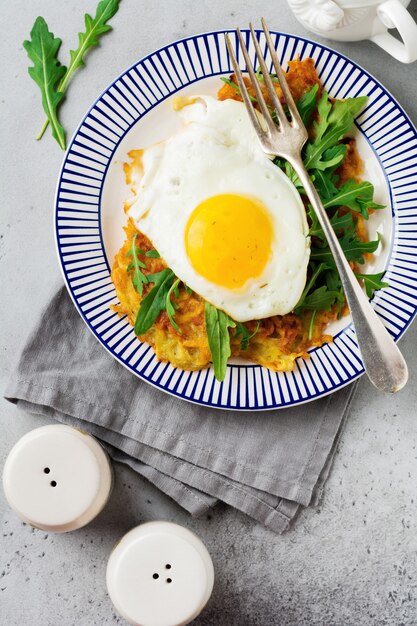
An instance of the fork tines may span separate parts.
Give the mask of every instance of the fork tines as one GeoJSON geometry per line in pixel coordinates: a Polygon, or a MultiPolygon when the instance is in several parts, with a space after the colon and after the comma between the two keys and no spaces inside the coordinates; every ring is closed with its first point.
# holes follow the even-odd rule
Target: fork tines
{"type": "MultiPolygon", "coordinates": [[[[276,92],[255,32],[251,23],[249,28],[264,81],[268,91],[270,100],[278,122],[278,127],[271,115],[271,111],[266,102],[256,75],[244,40],[241,31],[237,28],[237,33],[251,83],[256,95],[256,99],[265,121],[267,128],[266,133],[270,135],[278,130],[284,130],[285,126],[304,127],[276,53],[271,36],[264,19],[261,19],[268,49],[272,60],[276,75],[287,105],[291,119],[288,120],[282,104],[276,92]]],[[[258,134],[264,134],[265,132],[256,113],[241,72],[228,34],[226,34],[226,42],[236,78],[245,104],[253,124],[258,134]]]]}

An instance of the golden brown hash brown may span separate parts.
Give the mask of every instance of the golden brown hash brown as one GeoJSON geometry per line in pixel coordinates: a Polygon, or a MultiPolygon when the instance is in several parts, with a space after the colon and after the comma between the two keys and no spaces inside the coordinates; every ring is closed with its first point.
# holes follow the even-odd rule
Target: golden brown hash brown
{"type": "MultiPolygon", "coordinates": [[[[336,304],[330,312],[319,312],[314,319],[312,337],[308,338],[311,313],[306,312],[303,317],[291,313],[283,316],[275,316],[261,320],[258,332],[250,341],[247,349],[242,352],[239,338],[235,338],[231,330],[231,344],[232,356],[239,356],[275,371],[289,371],[293,369],[296,357],[308,358],[307,349],[331,341],[332,337],[324,333],[327,324],[337,318],[338,313],[336,304]]],[[[173,366],[188,370],[198,370],[208,366],[212,360],[205,327],[204,299],[193,292],[189,294],[181,284],[178,297],[175,301],[178,306],[175,317],[179,332],[173,328],[165,311],[161,313],[153,326],[139,339],[152,345],[159,361],[169,361],[173,366]]],[[[146,252],[154,247],[147,237],[136,229],[130,218],[125,228],[126,238],[125,243],[116,256],[112,271],[112,278],[120,304],[112,308],[121,316],[126,315],[133,326],[141,301],[147,294],[152,286],[145,284],[142,297],[136,290],[132,281],[133,270],[127,270],[131,259],[127,254],[132,245],[132,239],[137,233],[136,246],[146,252]]],[[[322,88],[312,59],[290,61],[287,79],[296,101],[315,84],[322,88]]],[[[354,139],[346,140],[348,147],[347,156],[337,172],[342,182],[359,176],[362,170],[362,163],[356,150],[354,139]]],[[[162,258],[150,258],[141,254],[141,259],[146,265],[145,274],[161,271],[166,265],[162,258]]],[[[234,88],[226,83],[218,92],[218,99],[240,99],[234,88]]],[[[137,167],[141,151],[133,151],[130,155],[133,162],[125,168],[128,185],[132,183],[131,177],[132,167],[137,167]]],[[[366,231],[362,217],[358,216],[357,229],[361,239],[366,240],[366,231]]],[[[252,334],[258,323],[254,321],[244,324],[252,334]]],[[[276,85],[277,92],[281,98],[280,86],[276,85]]],[[[345,304],[343,314],[348,311],[345,304]]],[[[341,208],[341,212],[349,210],[341,208]]]]}

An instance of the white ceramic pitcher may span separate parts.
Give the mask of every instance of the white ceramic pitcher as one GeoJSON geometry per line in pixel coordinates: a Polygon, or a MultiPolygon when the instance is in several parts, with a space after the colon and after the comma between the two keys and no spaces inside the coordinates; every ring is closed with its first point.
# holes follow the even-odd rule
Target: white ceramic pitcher
{"type": "Polygon", "coordinates": [[[401,62],[408,63],[417,60],[417,24],[407,10],[411,0],[287,0],[297,19],[306,28],[326,38],[343,41],[357,41],[369,38],[401,62]],[[387,31],[395,27],[403,40],[401,42],[387,31]]]}

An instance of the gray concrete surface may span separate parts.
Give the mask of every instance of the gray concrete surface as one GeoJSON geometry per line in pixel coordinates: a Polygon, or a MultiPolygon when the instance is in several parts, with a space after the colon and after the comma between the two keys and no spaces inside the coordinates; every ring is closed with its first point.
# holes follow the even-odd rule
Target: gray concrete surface
{"type": "MultiPolygon", "coordinates": [[[[0,623],[9,626],[103,626],[125,622],[115,614],[106,592],[104,574],[109,551],[116,540],[135,524],[152,519],[169,519],[189,527],[202,537],[213,557],[217,577],[211,601],[195,624],[228,626],[311,625],[417,625],[417,538],[416,533],[417,421],[416,411],[417,323],[400,343],[410,365],[411,379],[407,388],[396,397],[379,396],[363,379],[349,416],[321,506],[301,513],[293,530],[279,537],[225,506],[217,506],[205,519],[193,519],[144,480],[122,466],[116,466],[116,487],[108,506],[92,525],[75,533],[61,536],[34,530],[20,522],[1,498],[2,529],[0,553],[0,623]]],[[[2,222],[0,239],[1,281],[3,296],[1,335],[1,391],[25,336],[60,279],[53,239],[52,219],[55,182],[63,154],[49,136],[37,143],[33,140],[43,121],[38,92],[26,74],[28,62],[21,45],[38,14],[45,16],[52,30],[63,38],[62,57],[66,57],[81,27],[83,10],[94,11],[95,1],[14,0],[2,6],[1,71],[1,188],[2,222]]],[[[179,37],[207,30],[245,24],[263,14],[271,27],[305,35],[282,0],[213,0],[199,3],[191,0],[138,1],[123,0],[113,31],[89,57],[87,69],[76,75],[61,113],[64,125],[71,133],[88,106],[112,78],[144,54],[179,37]]],[[[387,86],[417,123],[417,65],[403,66],[369,43],[333,45],[361,64],[387,86]]],[[[13,443],[27,431],[45,422],[19,411],[2,400],[0,450],[1,464],[13,443]]],[[[413,12],[417,19],[416,0],[412,0],[413,12]]]]}

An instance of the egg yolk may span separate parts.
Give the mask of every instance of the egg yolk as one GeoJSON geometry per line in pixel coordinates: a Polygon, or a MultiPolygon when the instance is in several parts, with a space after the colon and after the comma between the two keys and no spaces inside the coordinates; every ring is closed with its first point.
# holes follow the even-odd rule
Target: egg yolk
{"type": "Polygon", "coordinates": [[[273,234],[272,222],[265,206],[257,199],[231,194],[222,194],[206,199],[195,208],[188,221],[185,233],[185,246],[190,261],[197,273],[213,283],[229,289],[240,289],[249,279],[258,277],[264,269],[270,257],[273,234]]]}

